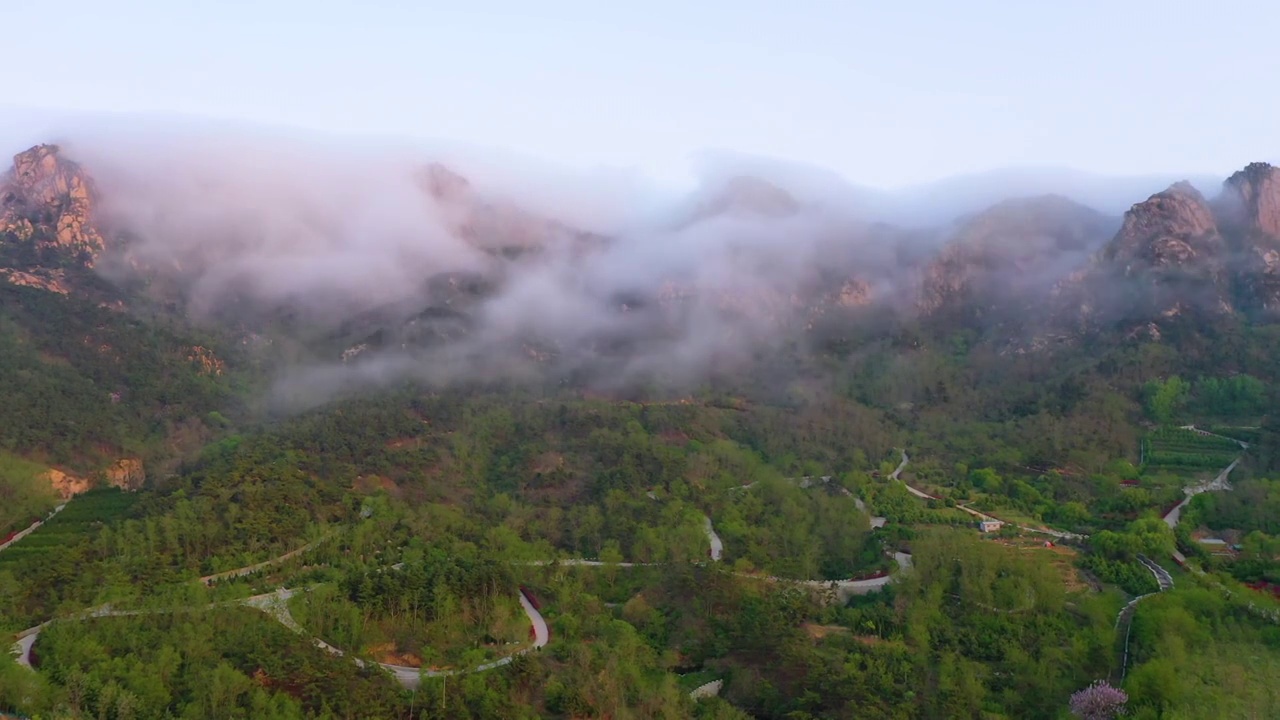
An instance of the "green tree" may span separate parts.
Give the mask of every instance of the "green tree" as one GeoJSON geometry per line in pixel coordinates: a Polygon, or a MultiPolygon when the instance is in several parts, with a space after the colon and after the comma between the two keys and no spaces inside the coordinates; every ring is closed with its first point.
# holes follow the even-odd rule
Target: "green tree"
{"type": "Polygon", "coordinates": [[[1147,414],[1151,419],[1160,424],[1168,424],[1174,421],[1184,406],[1190,389],[1189,385],[1179,377],[1175,375],[1163,381],[1150,381],[1144,388],[1147,414]]]}

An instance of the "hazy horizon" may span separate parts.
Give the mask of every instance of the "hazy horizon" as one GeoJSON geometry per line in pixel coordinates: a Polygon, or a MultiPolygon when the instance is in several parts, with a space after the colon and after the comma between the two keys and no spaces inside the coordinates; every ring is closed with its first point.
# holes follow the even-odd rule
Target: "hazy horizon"
{"type": "Polygon", "coordinates": [[[710,2],[691,7],[659,0],[640,9],[561,0],[530,7],[500,0],[450,7],[421,7],[385,0],[368,3],[221,3],[215,11],[141,0],[111,6],[71,0],[52,27],[37,4],[10,7],[10,27],[45,27],[46,32],[10,33],[10,56],[40,59],[31,71],[7,73],[10,112],[100,113],[215,119],[271,130],[465,144],[585,169],[633,170],[664,184],[691,185],[691,159],[703,152],[727,152],[831,169],[856,186],[894,190],[1009,168],[1068,168],[1104,176],[1224,176],[1252,161],[1277,159],[1270,122],[1280,108],[1261,88],[1270,52],[1269,30],[1280,11],[1266,2],[1240,1],[1230,13],[1175,13],[1147,0],[1116,7],[1093,0],[1068,6],[1018,7],[982,2],[957,6],[932,0],[901,8],[815,1],[798,5],[710,2]]]}
{"type": "MultiPolygon", "coordinates": [[[[880,187],[843,173],[836,167],[728,150],[701,150],[687,158],[686,176],[676,182],[639,166],[581,165],[469,141],[354,134],[214,118],[166,114],[69,112],[27,110],[0,116],[0,157],[8,157],[42,143],[62,144],[70,160],[86,160],[77,153],[91,147],[88,170],[93,174],[92,156],[109,150],[113,163],[124,163],[129,147],[150,156],[169,144],[187,152],[200,142],[291,147],[297,153],[309,148],[318,155],[360,153],[376,162],[391,159],[408,164],[439,161],[487,187],[541,205],[559,205],[576,195],[611,196],[611,204],[649,211],[679,205],[736,176],[760,177],[804,201],[828,204],[866,220],[922,227],[938,226],[1012,198],[1061,195],[1105,213],[1118,214],[1178,181],[1188,180],[1207,196],[1216,195],[1224,178],[1244,165],[1222,173],[1189,172],[1106,174],[1064,165],[1029,164],[985,169],[897,187],[880,187]]],[[[572,215],[560,218],[587,228],[594,225],[592,218],[572,215]]]]}

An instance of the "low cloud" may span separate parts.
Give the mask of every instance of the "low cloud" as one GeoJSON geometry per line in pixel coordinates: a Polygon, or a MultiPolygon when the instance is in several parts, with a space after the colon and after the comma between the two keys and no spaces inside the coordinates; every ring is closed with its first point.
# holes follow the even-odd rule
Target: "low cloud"
{"type": "Polygon", "coordinates": [[[115,281],[147,273],[171,280],[161,291],[180,294],[194,321],[241,322],[247,331],[274,313],[289,313],[319,344],[318,360],[284,373],[279,392],[293,403],[317,402],[339,390],[412,378],[432,383],[523,379],[546,370],[564,376],[585,373],[606,384],[649,380],[688,384],[765,346],[795,338],[825,314],[869,302],[878,307],[911,306],[922,266],[950,234],[945,224],[1007,189],[991,178],[981,191],[938,188],[895,193],[859,188],[829,171],[722,153],[698,158],[695,188],[663,188],[628,168],[576,170],[503,154],[456,147],[358,141],[202,123],[78,124],[50,138],[93,176],[100,195],[99,219],[116,243],[99,268],[115,281]],[[433,162],[460,176],[444,197],[434,197],[424,174],[433,162]],[[481,295],[457,289],[471,281],[486,286],[481,295]],[[883,220],[903,220],[908,229],[889,228],[883,220]]]}

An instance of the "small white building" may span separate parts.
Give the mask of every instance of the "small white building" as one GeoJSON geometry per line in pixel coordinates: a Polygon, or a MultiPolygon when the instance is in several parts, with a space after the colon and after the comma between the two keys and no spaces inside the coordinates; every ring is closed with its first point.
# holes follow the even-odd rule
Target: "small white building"
{"type": "Polygon", "coordinates": [[[999,531],[1003,525],[1003,522],[995,519],[983,519],[978,524],[981,533],[994,533],[999,531]]]}

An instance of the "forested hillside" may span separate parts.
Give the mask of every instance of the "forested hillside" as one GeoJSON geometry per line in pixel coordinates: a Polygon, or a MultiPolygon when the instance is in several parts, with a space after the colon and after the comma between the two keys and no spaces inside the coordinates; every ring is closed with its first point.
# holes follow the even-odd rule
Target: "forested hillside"
{"type": "Polygon", "coordinates": [[[175,455],[175,447],[193,448],[206,441],[224,413],[234,415],[236,410],[231,377],[224,372],[225,362],[217,353],[226,352],[212,341],[139,320],[89,300],[63,296],[38,289],[0,284],[0,362],[6,371],[0,374],[0,445],[9,452],[81,470],[93,470],[105,460],[129,453],[159,458],[175,455]]]}
{"type": "MultiPolygon", "coordinates": [[[[1280,702],[1269,679],[1280,664],[1280,341],[1269,269],[1238,258],[1270,257],[1268,214],[1238,218],[1182,183],[1138,203],[1118,222],[1060,198],[1006,203],[948,228],[921,231],[846,221],[757,178],[729,180],[650,237],[606,236],[531,211],[438,164],[386,182],[440,215],[429,246],[410,212],[377,251],[347,247],[345,205],[303,183],[264,232],[212,192],[189,236],[153,232],[190,208],[136,198],[149,234],[101,224],[88,172],[49,145],[19,154],[0,196],[0,412],[0,622],[14,653],[0,656],[0,711],[33,718],[885,718],[1070,718],[1095,701],[1134,718],[1278,717],[1280,702]],[[282,226],[315,256],[272,244],[282,226]],[[1021,273],[1009,290],[987,287],[1021,273]]],[[[1254,197],[1274,169],[1253,167],[1222,191],[1254,197]]]]}
{"type": "MultiPolygon", "coordinates": [[[[0,557],[5,623],[12,632],[89,607],[150,608],[159,621],[113,618],[55,623],[34,644],[40,671],[7,666],[0,687],[13,709],[144,718],[155,712],[206,716],[214,706],[252,717],[406,717],[424,710],[446,717],[611,715],[617,717],[1056,717],[1070,694],[1097,678],[1117,678],[1115,616],[1127,596],[1156,589],[1137,557],[1195,544],[1155,519],[1200,469],[1138,463],[1144,449],[1174,436],[1154,429],[1153,388],[1170,385],[1173,369],[1193,378],[1172,422],[1246,423],[1257,406],[1204,407],[1215,384],[1272,394],[1275,377],[1260,370],[1247,381],[1163,353],[1163,346],[1119,348],[1107,357],[1069,364],[1052,374],[1007,363],[1004,381],[1035,372],[1024,393],[987,375],[983,358],[930,345],[903,352],[879,374],[863,372],[888,359],[830,359],[845,370],[784,406],[721,393],[629,402],[532,389],[430,391],[410,385],[281,419],[247,420],[123,505],[91,493],[0,557]],[[457,678],[426,678],[415,694],[379,674],[304,648],[269,612],[203,610],[207,604],[286,586],[305,592],[288,602],[298,629],[372,661],[470,668],[503,656],[524,640],[516,586],[532,588],[550,625],[551,643],[504,668],[457,678]],[[885,553],[910,552],[913,566],[885,590],[832,604],[825,591],[759,579],[766,575],[816,581],[874,576],[895,567],[885,553]],[[1090,538],[1044,549],[1038,535],[1009,526],[983,540],[963,507],[1020,525],[1086,533],[1090,538]],[[302,555],[206,590],[195,579],[306,548],[302,555]],[[902,479],[934,498],[915,498],[888,474],[899,462],[895,447],[912,454],[902,479]],[[706,515],[725,544],[722,562],[707,563],[706,515]],[[688,690],[721,679],[720,699],[692,702],[688,690]],[[556,557],[600,560],[605,566],[537,565],[556,557]],[[128,669],[93,660],[103,652],[129,658],[128,669]],[[855,499],[888,522],[874,531],[855,499]],[[193,644],[203,632],[220,640],[197,651],[193,644]]],[[[1188,524],[1252,532],[1239,561],[1198,560],[1250,582],[1275,575],[1265,508],[1253,501],[1262,455],[1249,452],[1232,495],[1200,494],[1187,511],[1188,524]]],[[[1175,717],[1209,690],[1174,692],[1162,677],[1185,663],[1148,637],[1145,603],[1136,615],[1128,689],[1136,716],[1175,717]]],[[[1241,713],[1275,707],[1265,694],[1238,698],[1241,713]]],[[[1231,622],[1265,629],[1267,621],[1235,609],[1231,622]]],[[[1280,655],[1267,630],[1249,652],[1280,655]]]]}

